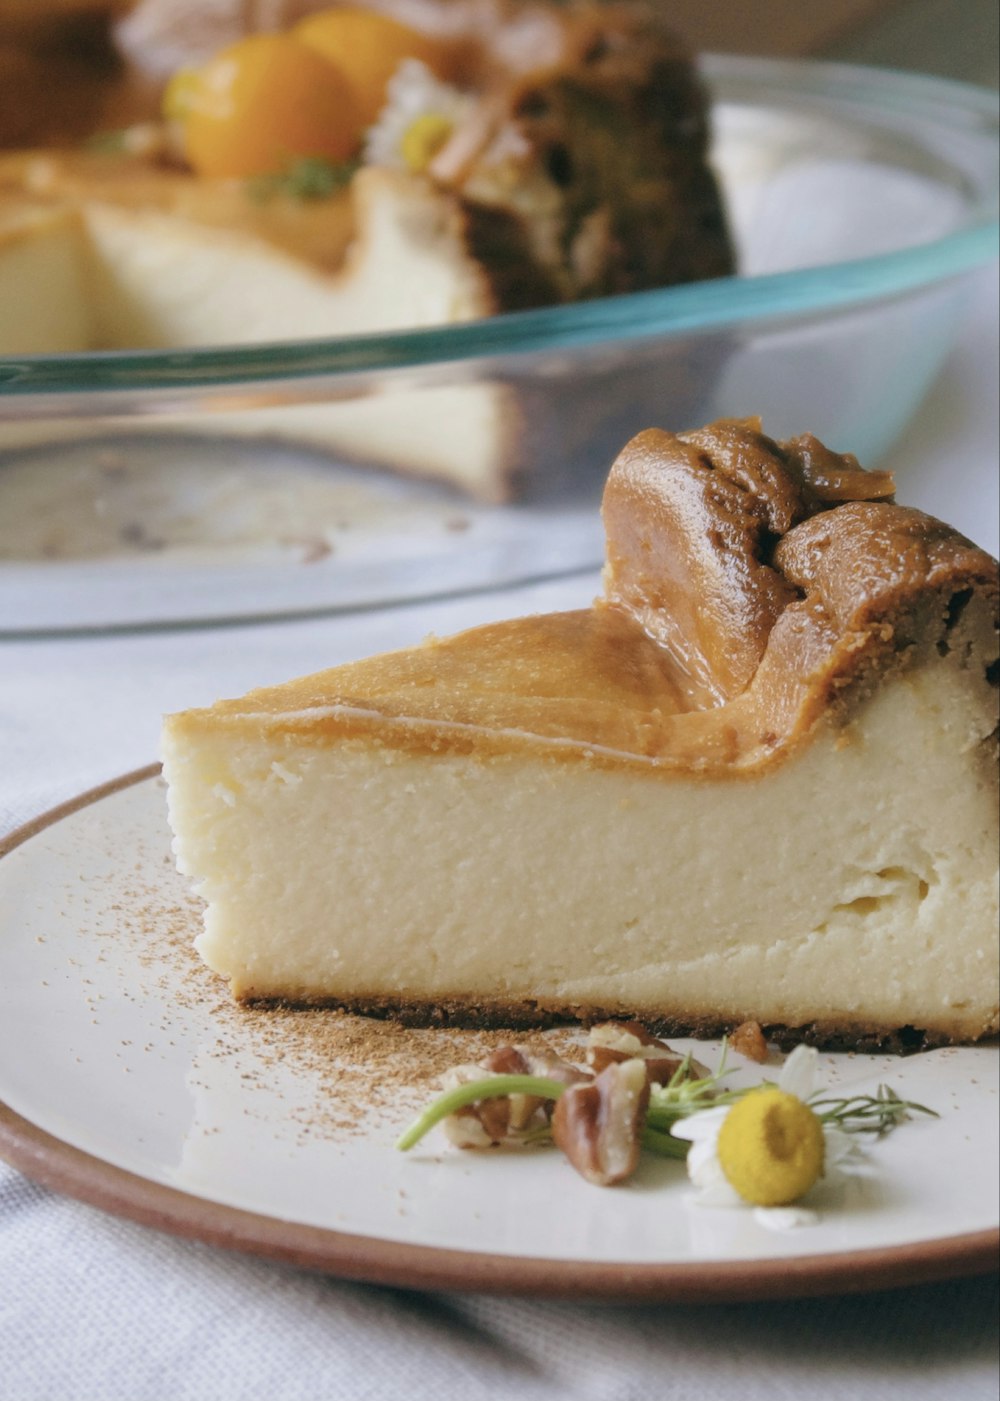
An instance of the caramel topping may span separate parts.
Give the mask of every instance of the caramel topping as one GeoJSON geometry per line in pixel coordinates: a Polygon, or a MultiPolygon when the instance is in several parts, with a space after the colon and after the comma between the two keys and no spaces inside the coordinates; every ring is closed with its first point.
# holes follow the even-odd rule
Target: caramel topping
{"type": "Polygon", "coordinates": [[[714,430],[678,437],[651,429],[631,441],[614,464],[605,492],[603,510],[607,539],[606,602],[630,613],[645,631],[670,653],[692,705],[701,708],[725,702],[742,693],[754,676],[775,622],[796,592],[762,557],[765,534],[783,532],[806,512],[800,491],[778,469],[777,460],[754,450],[750,432],[719,424],[714,430]]]}
{"type": "Polygon", "coordinates": [[[609,475],[603,508],[608,540],[604,596],[589,610],[533,617],[481,627],[448,639],[338,668],[178,718],[182,725],[225,723],[280,730],[317,744],[354,736],[397,748],[499,755],[532,746],[551,757],[612,766],[639,764],[706,774],[756,773],[789,753],[834,712],[844,720],[888,671],[955,650],[957,665],[996,669],[997,568],[990,557],[941,522],[887,500],[892,479],[832,453],[810,437],[776,444],[751,420],[679,435],[649,429],[626,446],[609,475]]]}
{"type": "Polygon", "coordinates": [[[675,436],[651,429],[629,442],[613,467],[602,504],[607,535],[606,602],[630,612],[645,630],[671,653],[693,707],[706,708],[733,700],[747,690],[760,665],[777,620],[799,594],[800,581],[785,574],[773,557],[775,542],[828,503],[892,495],[893,483],[888,473],[866,474],[853,457],[840,457],[809,436],[781,446],[764,435],[757,420],[720,422],[701,430],[675,436]]]}

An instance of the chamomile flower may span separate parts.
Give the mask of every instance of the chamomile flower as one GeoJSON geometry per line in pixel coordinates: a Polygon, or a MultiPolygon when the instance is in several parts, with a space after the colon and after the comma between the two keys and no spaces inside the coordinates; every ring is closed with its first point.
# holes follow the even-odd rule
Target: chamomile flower
{"type": "Polygon", "coordinates": [[[471,99],[458,89],[439,80],[426,64],[416,59],[407,59],[400,64],[387,86],[387,101],[374,125],[367,130],[363,156],[365,163],[418,173],[425,170],[471,109],[471,99]]]}
{"type": "Polygon", "coordinates": [[[688,1173],[698,1190],[695,1201],[710,1206],[750,1205],[760,1225],[779,1231],[818,1220],[816,1213],[798,1204],[818,1182],[838,1176],[856,1151],[851,1136],[867,1133],[879,1138],[917,1114],[937,1118],[934,1109],[902,1099],[889,1085],[879,1084],[876,1093],[827,1098],[813,1088],[818,1053],[801,1045],[790,1054],[777,1082],[726,1090],[726,1041],[716,1070],[710,1071],[629,1023],[591,1029],[586,1067],[522,1047],[500,1046],[479,1066],[458,1067],[450,1084],[401,1135],[396,1146],[406,1152],[440,1123],[453,1143],[464,1148],[556,1143],[589,1182],[608,1186],[629,1176],[642,1152],[666,1159],[686,1160],[688,1173]],[[631,1066],[646,1077],[644,1111],[634,1092],[617,1098],[606,1076],[631,1066]],[[626,1053],[601,1067],[591,1050],[626,1053]],[[562,1115],[571,1098],[577,1099],[573,1113],[562,1115]]]}
{"type": "Polygon", "coordinates": [[[673,1136],[691,1141],[687,1162],[688,1176],[698,1189],[696,1202],[709,1206],[754,1205],[760,1223],[778,1229],[815,1220],[815,1214],[795,1206],[811,1188],[855,1151],[849,1136],[833,1124],[827,1123],[811,1108],[817,1051],[801,1045],[790,1054],[776,1085],[765,1085],[744,1094],[733,1102],[700,1111],[672,1125],[673,1136]]]}

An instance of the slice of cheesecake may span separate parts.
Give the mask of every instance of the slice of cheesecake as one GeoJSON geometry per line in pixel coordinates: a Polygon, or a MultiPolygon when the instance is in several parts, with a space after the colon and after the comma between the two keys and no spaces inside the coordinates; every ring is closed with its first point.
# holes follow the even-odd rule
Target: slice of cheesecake
{"type": "MultiPolygon", "coordinates": [[[[240,189],[96,156],[37,155],[0,160],[0,355],[84,351],[102,348],[237,345],[331,335],[346,336],[488,316],[497,306],[483,264],[469,256],[458,208],[422,183],[376,167],[358,172],[347,193],[300,207],[286,198],[253,205],[240,189]],[[3,199],[17,179],[27,187],[24,199],[3,199]]],[[[391,466],[447,480],[481,500],[505,500],[512,492],[523,420],[516,393],[502,384],[401,384],[393,380],[340,403],[284,407],[282,393],[228,395],[225,414],[179,415],[157,426],[190,432],[288,438],[364,463],[391,466]]],[[[79,421],[28,422],[0,426],[0,446],[11,447],[82,433],[79,421]]],[[[117,426],[135,430],[132,419],[117,426]]]]}
{"type": "MultiPolygon", "coordinates": [[[[402,168],[367,148],[360,170],[349,164],[320,173],[339,188],[316,190],[316,162],[306,183],[290,170],[262,180],[206,177],[178,165],[168,125],[151,123],[122,134],[127,149],[19,152],[0,159],[0,356],[255,345],[372,335],[473,322],[504,313],[730,274],[734,263],[719,193],[707,159],[707,99],[689,56],[653,13],[627,6],[462,3],[428,7],[447,14],[463,59],[452,94],[461,105],[451,134],[424,169],[402,168]]],[[[446,481],[485,501],[508,500],[535,464],[550,478],[559,451],[578,470],[572,430],[597,418],[606,429],[634,410],[639,397],[661,402],[664,362],[623,377],[614,356],[583,365],[574,382],[479,359],[457,370],[408,368],[402,351],[398,372],[347,384],[312,382],[312,398],[281,382],[259,391],[227,386],[211,399],[186,400],[178,385],[176,415],[158,417],[156,428],[295,440],[357,463],[389,467],[446,481]]],[[[33,419],[0,425],[0,447],[80,435],[79,421],[33,419]]],[[[707,367],[676,350],[676,385],[700,384],[707,367]]],[[[271,27],[242,6],[229,6],[234,24],[271,27]]],[[[135,418],[96,422],[95,432],[134,431],[135,418]]]]}
{"type": "Polygon", "coordinates": [[[198,950],[241,999],[279,999],[478,1025],[632,1016],[671,1034],[712,1034],[753,1019],[774,1035],[861,1048],[973,1040],[997,1030],[997,565],[949,527],[887,499],[892,483],[806,438],[778,445],[744,421],[675,436],[651,429],[626,446],[606,483],[606,592],[589,610],[498,623],[167,718],[162,747],[176,857],[208,904],[198,950]]]}

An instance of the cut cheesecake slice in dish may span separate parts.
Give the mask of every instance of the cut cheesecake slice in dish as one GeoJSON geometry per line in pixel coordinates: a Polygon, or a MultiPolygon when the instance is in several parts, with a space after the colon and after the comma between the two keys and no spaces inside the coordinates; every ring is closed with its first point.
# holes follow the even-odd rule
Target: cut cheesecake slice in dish
{"type": "MultiPolygon", "coordinates": [[[[735,263],[720,193],[708,160],[708,97],[688,52],[650,7],[616,4],[539,5],[530,0],[429,0],[408,41],[437,51],[447,83],[415,57],[402,61],[377,104],[375,125],[358,125],[347,156],[323,159],[326,122],[273,163],[260,138],[283,110],[309,111],[317,95],[293,86],[213,141],[236,162],[194,160],[179,117],[132,124],[104,149],[27,150],[0,156],[0,356],[263,346],[260,384],[243,357],[244,385],[204,364],[196,385],[191,364],[158,406],[156,429],[291,440],[357,465],[385,467],[446,482],[483,501],[505,501],[525,492],[536,475],[543,489],[562,463],[580,477],[576,432],[595,444],[594,421],[613,431],[613,445],[646,420],[641,400],[661,404],[666,374],[676,399],[700,398],[724,351],[667,347],[651,366],[646,351],[605,348],[576,356],[571,375],[563,356],[465,355],[459,345],[398,341],[344,349],[352,339],[472,324],[500,315],[732,275],[735,263]],[[326,380],[316,363],[344,364],[346,354],[356,367],[352,375],[326,380]],[[282,349],[291,342],[316,347],[312,365],[282,349]],[[439,136],[424,149],[417,137],[429,121],[439,136]]],[[[262,81],[257,46],[274,42],[324,68],[320,59],[293,36],[250,32],[202,72],[177,78],[207,84],[219,121],[262,81]]],[[[136,419],[118,403],[90,425],[35,413],[0,423],[0,449],[93,434],[135,433],[136,419]]],[[[271,30],[289,7],[225,4],[215,17],[248,31],[271,30]]],[[[169,5],[160,20],[192,41],[212,17],[180,23],[169,5]]],[[[345,73],[367,50],[363,41],[340,54],[345,73]]]]}
{"type": "MultiPolygon", "coordinates": [[[[251,206],[242,191],[160,171],[152,175],[135,162],[58,155],[0,159],[0,355],[90,351],[94,349],[234,346],[335,335],[347,336],[484,318],[496,310],[485,269],[470,256],[453,208],[426,185],[385,169],[362,169],[342,195],[291,209],[287,200],[251,206]],[[51,197],[4,201],[4,190],[24,173],[51,197]]],[[[523,429],[518,395],[494,383],[397,384],[394,380],[333,404],[300,404],[280,390],[215,396],[222,415],[182,413],[157,425],[175,431],[295,440],[361,464],[385,465],[444,480],[485,501],[510,497],[523,429]]],[[[81,435],[79,420],[29,421],[0,424],[0,449],[81,435]]],[[[134,430],[133,420],[99,420],[101,434],[134,430]]]]}
{"type": "Polygon", "coordinates": [[[650,429],[629,443],[613,466],[604,496],[607,556],[604,593],[590,609],[494,624],[167,718],[162,748],[177,861],[207,903],[198,950],[239,999],[334,1005],[421,1021],[511,1025],[629,1016],[671,1034],[716,1034],[752,1018],[773,1037],[851,1047],[909,1048],[981,1038],[998,1029],[997,564],[947,525],[891,501],[892,482],[806,437],[779,445],[749,420],[676,435],[650,429]]]}

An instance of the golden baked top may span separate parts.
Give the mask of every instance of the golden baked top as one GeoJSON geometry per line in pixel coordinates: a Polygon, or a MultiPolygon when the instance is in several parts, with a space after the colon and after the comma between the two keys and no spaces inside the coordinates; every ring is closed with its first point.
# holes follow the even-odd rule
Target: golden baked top
{"type": "Polygon", "coordinates": [[[528,748],[555,758],[613,766],[637,764],[708,774],[761,772],[805,741],[825,718],[846,724],[855,706],[890,673],[942,655],[997,687],[997,567],[995,561],[948,526],[891,500],[892,481],[806,436],[781,445],[764,436],[757,421],[731,422],[677,435],[650,429],[629,442],[612,468],[603,499],[607,552],[604,595],[588,610],[507,621],[334,669],[171,719],[178,730],[219,727],[320,745],[353,737],[404,750],[503,755],[528,748]]]}

